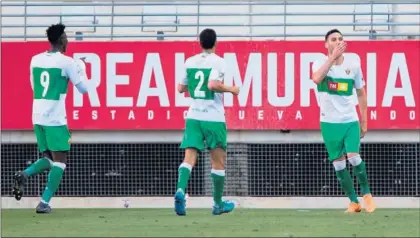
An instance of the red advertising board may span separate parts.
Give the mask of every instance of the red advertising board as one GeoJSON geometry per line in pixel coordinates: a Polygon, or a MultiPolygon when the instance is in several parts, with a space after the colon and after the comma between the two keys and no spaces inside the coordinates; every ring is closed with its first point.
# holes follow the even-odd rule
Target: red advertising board
{"type": "MultiPolygon", "coordinates": [[[[71,86],[67,98],[67,115],[69,127],[74,130],[177,130],[183,128],[185,112],[188,108],[188,98],[176,92],[176,83],[180,78],[183,63],[186,58],[200,52],[199,44],[195,42],[79,42],[70,43],[67,54],[72,57],[86,57],[89,78],[95,82],[96,88],[86,95],[81,95],[71,86]]],[[[314,83],[310,81],[311,65],[314,60],[324,56],[325,51],[323,42],[315,41],[279,42],[269,41],[241,42],[220,42],[216,52],[225,58],[228,66],[228,71],[225,76],[225,83],[242,87],[238,98],[226,93],[224,99],[228,128],[233,129],[251,130],[268,129],[319,129],[319,109],[314,83]]],[[[356,41],[348,43],[346,57],[361,61],[363,74],[367,84],[369,129],[419,129],[420,77],[419,71],[420,59],[420,41],[356,41]]],[[[24,130],[31,129],[32,92],[29,81],[29,64],[32,56],[47,49],[49,43],[39,42],[3,42],[1,54],[2,58],[1,65],[2,86],[1,93],[1,126],[3,130],[24,130]]]]}

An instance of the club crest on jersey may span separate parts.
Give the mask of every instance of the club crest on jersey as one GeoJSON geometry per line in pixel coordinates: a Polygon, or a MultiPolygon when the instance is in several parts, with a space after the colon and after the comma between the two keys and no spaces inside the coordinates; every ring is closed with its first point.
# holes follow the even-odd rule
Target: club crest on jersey
{"type": "Polygon", "coordinates": [[[345,71],[347,75],[349,75],[351,71],[349,71],[351,70],[347,68],[345,71]]]}

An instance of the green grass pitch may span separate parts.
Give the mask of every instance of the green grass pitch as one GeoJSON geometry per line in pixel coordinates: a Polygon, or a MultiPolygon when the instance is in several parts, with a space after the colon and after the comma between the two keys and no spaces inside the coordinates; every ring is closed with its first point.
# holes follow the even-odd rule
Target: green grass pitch
{"type": "Polygon", "coordinates": [[[362,212],[357,214],[344,214],[342,210],[307,210],[285,209],[236,209],[232,213],[219,216],[213,216],[210,209],[189,209],[187,216],[183,217],[176,216],[172,209],[54,209],[52,214],[36,214],[33,209],[26,209],[2,210],[2,237],[9,237],[161,237],[304,237],[420,237],[420,211],[416,209],[379,209],[374,213],[370,214],[362,212]]]}

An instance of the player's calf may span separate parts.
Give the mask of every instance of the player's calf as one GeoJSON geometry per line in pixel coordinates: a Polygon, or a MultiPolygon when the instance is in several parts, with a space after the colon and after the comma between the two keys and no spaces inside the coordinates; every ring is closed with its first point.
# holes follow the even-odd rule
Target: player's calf
{"type": "Polygon", "coordinates": [[[376,205],[371,194],[371,191],[369,186],[365,162],[363,161],[358,153],[349,153],[347,155],[349,163],[353,166],[355,176],[357,177],[358,182],[360,186],[360,191],[362,195],[366,205],[366,210],[367,212],[371,212],[375,211],[376,207],[376,205]]]}
{"type": "Polygon", "coordinates": [[[178,179],[177,190],[183,190],[181,191],[185,193],[185,192],[192,169],[194,166],[196,162],[197,152],[195,149],[189,148],[185,150],[185,155],[184,160],[178,169],[178,175],[179,173],[178,179]]]}
{"type": "Polygon", "coordinates": [[[54,162],[52,167],[49,173],[47,185],[42,195],[42,199],[41,202],[48,205],[53,196],[58,189],[59,186],[61,182],[64,171],[66,167],[66,164],[59,162],[54,162]]]}
{"type": "Polygon", "coordinates": [[[188,164],[190,163],[183,162],[180,166],[178,170],[179,175],[178,176],[177,190],[175,194],[175,213],[180,216],[185,216],[186,214],[186,205],[185,192],[188,182],[192,169],[192,165],[188,164]]]}
{"type": "Polygon", "coordinates": [[[53,165],[48,175],[48,180],[47,185],[42,195],[42,199],[40,204],[37,208],[37,212],[38,214],[38,209],[42,213],[49,213],[48,209],[50,201],[58,189],[62,179],[66,166],[65,160],[66,162],[67,160],[67,151],[53,151],[52,154],[54,160],[53,165]]]}
{"type": "Polygon", "coordinates": [[[333,165],[336,172],[336,176],[343,190],[347,196],[350,200],[351,203],[348,210],[345,212],[358,212],[360,211],[359,206],[360,205],[356,194],[354,186],[353,181],[349,172],[346,167],[346,161],[344,157],[341,157],[333,162],[333,165]]]}
{"type": "Polygon", "coordinates": [[[222,200],[224,190],[225,180],[225,159],[226,153],[224,149],[220,148],[216,148],[211,151],[212,164],[211,177],[213,185],[213,199],[214,201],[213,214],[221,214],[226,212],[230,212],[234,207],[234,203],[224,202],[222,200]]]}
{"type": "Polygon", "coordinates": [[[191,173],[192,169],[194,166],[196,162],[197,151],[195,149],[189,148],[185,150],[185,157],[183,163],[179,166],[178,171],[178,175],[177,190],[174,197],[175,201],[175,210],[176,214],[181,216],[186,215],[186,206],[185,193],[191,173]]]}
{"type": "Polygon", "coordinates": [[[347,155],[349,163],[353,166],[354,172],[360,186],[360,191],[362,195],[370,194],[371,193],[370,188],[368,182],[366,167],[364,162],[361,158],[359,154],[354,153],[350,153],[347,155]]]}
{"type": "Polygon", "coordinates": [[[48,157],[44,156],[44,157],[39,159],[36,161],[26,169],[25,170],[24,172],[27,177],[30,177],[43,172],[46,170],[51,168],[53,164],[53,161],[48,157]]]}
{"type": "Polygon", "coordinates": [[[191,173],[192,169],[194,166],[196,162],[197,151],[194,149],[190,149],[190,148],[185,150],[185,157],[183,163],[179,166],[178,170],[178,174],[177,191],[182,191],[180,192],[185,193],[191,173]]]}

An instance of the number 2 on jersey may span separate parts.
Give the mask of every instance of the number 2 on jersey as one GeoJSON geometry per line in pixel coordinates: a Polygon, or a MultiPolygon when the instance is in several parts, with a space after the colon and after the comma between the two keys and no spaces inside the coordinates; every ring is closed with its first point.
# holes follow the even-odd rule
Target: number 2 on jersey
{"type": "Polygon", "coordinates": [[[199,81],[194,91],[194,96],[197,98],[205,98],[205,91],[201,91],[201,87],[203,86],[204,80],[204,76],[205,78],[203,71],[197,71],[195,74],[195,79],[199,80],[199,81]]]}
{"type": "Polygon", "coordinates": [[[43,71],[40,76],[40,83],[43,88],[42,97],[45,97],[47,93],[50,81],[50,76],[48,72],[47,71],[43,71]]]}

